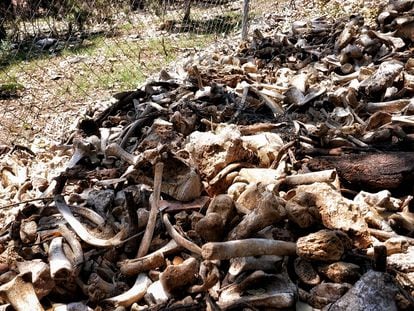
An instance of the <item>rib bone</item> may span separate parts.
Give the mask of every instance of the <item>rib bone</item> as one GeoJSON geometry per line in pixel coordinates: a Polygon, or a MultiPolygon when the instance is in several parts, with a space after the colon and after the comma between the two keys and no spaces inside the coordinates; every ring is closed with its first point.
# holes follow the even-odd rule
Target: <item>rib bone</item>
{"type": "Polygon", "coordinates": [[[104,300],[116,307],[120,306],[127,307],[143,298],[149,286],[152,282],[146,274],[141,273],[137,277],[136,281],[133,287],[126,292],[120,295],[110,298],[104,300]]]}
{"type": "Polygon", "coordinates": [[[116,246],[120,245],[124,242],[123,239],[126,234],[126,229],[122,228],[118,234],[111,238],[107,240],[95,237],[88,232],[87,230],[73,215],[65,201],[64,197],[61,195],[55,195],[55,204],[57,208],[62,215],[81,239],[85,242],[91,245],[99,247],[105,247],[116,246]]]}

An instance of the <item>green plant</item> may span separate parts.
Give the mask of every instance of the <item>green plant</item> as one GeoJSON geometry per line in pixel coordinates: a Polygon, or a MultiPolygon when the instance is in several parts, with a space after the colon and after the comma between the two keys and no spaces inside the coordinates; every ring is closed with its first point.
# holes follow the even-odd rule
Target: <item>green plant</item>
{"type": "Polygon", "coordinates": [[[0,40],[0,66],[6,60],[11,50],[11,48],[12,46],[10,41],[6,40],[0,40]]]}

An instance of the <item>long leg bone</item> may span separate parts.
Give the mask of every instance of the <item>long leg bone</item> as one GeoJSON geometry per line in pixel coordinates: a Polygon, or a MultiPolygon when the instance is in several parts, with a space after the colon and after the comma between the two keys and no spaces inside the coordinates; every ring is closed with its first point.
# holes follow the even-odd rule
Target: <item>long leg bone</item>
{"type": "Polygon", "coordinates": [[[73,268],[71,263],[66,256],[63,250],[63,237],[55,237],[51,242],[49,248],[49,256],[50,272],[53,279],[58,278],[67,277],[73,274],[73,268]]]}
{"type": "Polygon", "coordinates": [[[296,255],[296,244],[297,243],[265,239],[246,239],[242,240],[238,240],[223,242],[213,242],[207,243],[202,246],[202,255],[204,259],[212,260],[216,259],[221,260],[229,259],[237,257],[241,257],[265,255],[290,256],[296,255]]]}
{"type": "Polygon", "coordinates": [[[66,241],[69,245],[72,251],[74,260],[73,264],[76,271],[80,271],[80,265],[83,263],[84,259],[82,247],[75,234],[64,225],[62,224],[63,225],[59,225],[59,231],[65,239],[66,241]]]}
{"type": "Polygon", "coordinates": [[[336,171],[334,170],[326,170],[324,171],[316,172],[287,176],[284,181],[286,185],[293,186],[306,184],[310,184],[316,182],[332,182],[335,180],[336,176],[336,171]]]}
{"type": "Polygon", "coordinates": [[[118,158],[126,162],[131,165],[136,166],[142,159],[142,157],[138,155],[139,156],[135,156],[129,153],[122,148],[122,147],[115,143],[111,143],[106,147],[105,152],[105,156],[108,157],[113,156],[118,158]]]}

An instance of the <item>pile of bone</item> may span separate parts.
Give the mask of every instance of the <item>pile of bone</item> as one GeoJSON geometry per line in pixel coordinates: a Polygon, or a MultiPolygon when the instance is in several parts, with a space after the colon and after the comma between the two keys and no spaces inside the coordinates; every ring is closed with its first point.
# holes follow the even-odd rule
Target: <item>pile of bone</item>
{"type": "Polygon", "coordinates": [[[29,201],[16,208],[12,220],[3,221],[0,237],[0,298],[2,310],[277,310],[412,310],[414,290],[414,214],[410,211],[412,196],[414,122],[413,118],[414,62],[412,55],[413,1],[397,1],[378,16],[378,28],[370,29],[359,16],[333,22],[322,18],[306,22],[295,22],[289,34],[255,31],[252,40],[241,45],[236,52],[229,50],[198,55],[134,91],[118,94],[115,104],[104,107],[79,123],[79,130],[69,139],[74,148],[69,160],[66,146],[55,147],[54,154],[68,161],[53,180],[46,169],[36,171],[42,179],[26,172],[26,180],[18,178],[24,157],[37,157],[25,148],[9,150],[2,155],[2,190],[13,189],[13,199],[29,201]]]}

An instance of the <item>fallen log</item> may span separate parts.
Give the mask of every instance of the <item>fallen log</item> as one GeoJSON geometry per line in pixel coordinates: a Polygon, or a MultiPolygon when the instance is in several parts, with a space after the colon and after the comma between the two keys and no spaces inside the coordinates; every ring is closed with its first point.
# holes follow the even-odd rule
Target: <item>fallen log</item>
{"type": "Polygon", "coordinates": [[[315,157],[309,161],[308,166],[312,171],[317,171],[331,169],[336,169],[340,178],[352,187],[372,190],[373,191],[388,189],[395,189],[409,186],[413,179],[414,167],[414,154],[409,152],[391,152],[387,153],[349,154],[338,156],[331,156],[315,157]]]}

